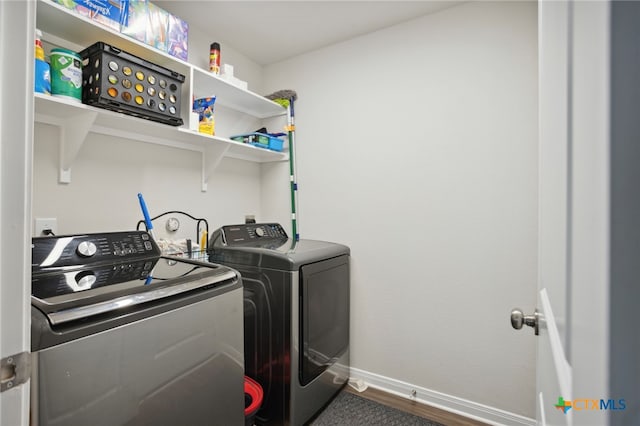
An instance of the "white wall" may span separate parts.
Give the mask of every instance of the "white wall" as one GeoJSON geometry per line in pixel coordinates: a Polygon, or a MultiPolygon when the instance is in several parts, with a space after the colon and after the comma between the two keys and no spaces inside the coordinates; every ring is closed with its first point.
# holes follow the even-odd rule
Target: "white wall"
{"type": "MultiPolygon", "coordinates": [[[[210,44],[214,42],[219,42],[221,46],[221,64],[227,63],[234,66],[234,76],[248,82],[248,89],[257,93],[262,93],[263,77],[263,71],[261,67],[241,53],[234,49],[232,45],[224,38],[224,34],[220,34],[214,26],[210,31],[205,31],[191,26],[189,29],[189,38],[188,61],[193,64],[207,70],[209,69],[209,58],[210,44]]],[[[215,13],[216,2],[211,2],[207,3],[201,2],[195,6],[203,8],[203,13],[215,13]]],[[[175,14],[180,17],[180,11],[176,10],[175,14]]],[[[195,3],[191,3],[190,7],[194,7],[195,3]]],[[[178,4],[178,2],[174,2],[173,5],[178,4]]]]}
{"type": "MultiPolygon", "coordinates": [[[[524,416],[535,417],[535,340],[532,333],[512,331],[508,317],[513,306],[532,311],[535,302],[537,247],[537,14],[535,2],[472,2],[266,67],[265,91],[288,88],[297,90],[297,157],[300,192],[300,237],[348,243],[352,250],[352,367],[524,416]]],[[[263,182],[263,211],[287,223],[287,210],[268,202],[269,191],[275,199],[284,199],[282,187],[263,182]]],[[[280,167],[266,164],[262,177],[287,175],[280,167]]]]}
{"type": "Polygon", "coordinates": [[[224,224],[243,222],[245,214],[260,214],[260,204],[259,165],[234,159],[223,159],[219,168],[210,178],[207,193],[200,192],[201,172],[201,159],[199,153],[119,139],[98,135],[91,135],[72,168],[72,181],[69,185],[57,183],[58,144],[48,137],[49,132],[56,132],[52,126],[36,125],[35,131],[33,207],[34,217],[57,217],[59,234],[127,230],[134,229],[138,221],[142,219],[137,197],[138,192],[143,193],[152,216],[171,210],[182,210],[208,220],[211,229],[224,224]]]}

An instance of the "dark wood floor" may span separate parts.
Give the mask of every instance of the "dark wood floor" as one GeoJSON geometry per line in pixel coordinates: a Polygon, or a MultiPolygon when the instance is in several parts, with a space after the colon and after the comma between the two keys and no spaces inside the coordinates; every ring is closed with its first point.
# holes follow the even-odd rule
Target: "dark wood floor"
{"type": "Polygon", "coordinates": [[[369,387],[363,392],[359,392],[347,385],[343,390],[393,408],[427,419],[449,426],[489,426],[485,423],[475,420],[440,409],[410,400],[369,387]]]}

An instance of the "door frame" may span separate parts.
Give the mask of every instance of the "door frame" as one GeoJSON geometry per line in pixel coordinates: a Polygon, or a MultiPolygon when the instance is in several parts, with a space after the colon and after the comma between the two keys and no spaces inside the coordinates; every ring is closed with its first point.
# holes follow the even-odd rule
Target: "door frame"
{"type": "Polygon", "coordinates": [[[0,425],[29,425],[29,371],[28,367],[30,344],[31,218],[33,128],[33,98],[35,18],[36,1],[0,1],[0,111],[0,224],[0,315],[0,358],[10,365],[18,358],[17,368],[23,368],[25,384],[20,384],[20,377],[7,381],[7,389],[0,394],[0,425]]]}
{"type": "MultiPolygon", "coordinates": [[[[572,384],[573,398],[609,399],[609,359],[610,223],[610,48],[610,1],[585,2],[573,1],[572,46],[572,87],[570,132],[571,136],[570,192],[569,277],[570,326],[568,339],[569,361],[573,371],[572,384]]],[[[573,420],[576,425],[607,425],[607,412],[602,410],[573,410],[573,420]]]]}

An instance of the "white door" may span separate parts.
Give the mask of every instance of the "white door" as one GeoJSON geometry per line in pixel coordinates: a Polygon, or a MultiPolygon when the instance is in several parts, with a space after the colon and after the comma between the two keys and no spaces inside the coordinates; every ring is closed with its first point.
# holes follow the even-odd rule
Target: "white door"
{"type": "MultiPolygon", "coordinates": [[[[539,6],[539,195],[539,249],[538,308],[537,405],[536,416],[538,425],[605,425],[609,423],[608,412],[600,407],[600,399],[608,400],[608,367],[609,215],[609,74],[609,3],[605,1],[592,2],[540,1],[539,6]]],[[[511,315],[514,327],[521,326],[522,322],[537,325],[533,312],[524,312],[530,316],[511,315]]]]}
{"type": "Polygon", "coordinates": [[[30,267],[31,249],[30,245],[32,137],[33,127],[33,81],[35,1],[0,1],[0,225],[0,306],[0,355],[2,359],[0,405],[0,426],[17,426],[29,424],[29,373],[28,364],[30,344],[30,267]]]}

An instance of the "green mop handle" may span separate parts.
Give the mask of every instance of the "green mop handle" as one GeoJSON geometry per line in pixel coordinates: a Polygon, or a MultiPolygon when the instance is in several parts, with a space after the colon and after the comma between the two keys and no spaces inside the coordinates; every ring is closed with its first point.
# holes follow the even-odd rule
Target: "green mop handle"
{"type": "Polygon", "coordinates": [[[295,178],[294,153],[295,129],[294,101],[292,97],[289,101],[289,105],[287,111],[287,124],[289,148],[290,181],[291,209],[292,230],[292,234],[294,238],[294,241],[299,241],[300,238],[297,229],[296,206],[297,183],[295,178]]]}

